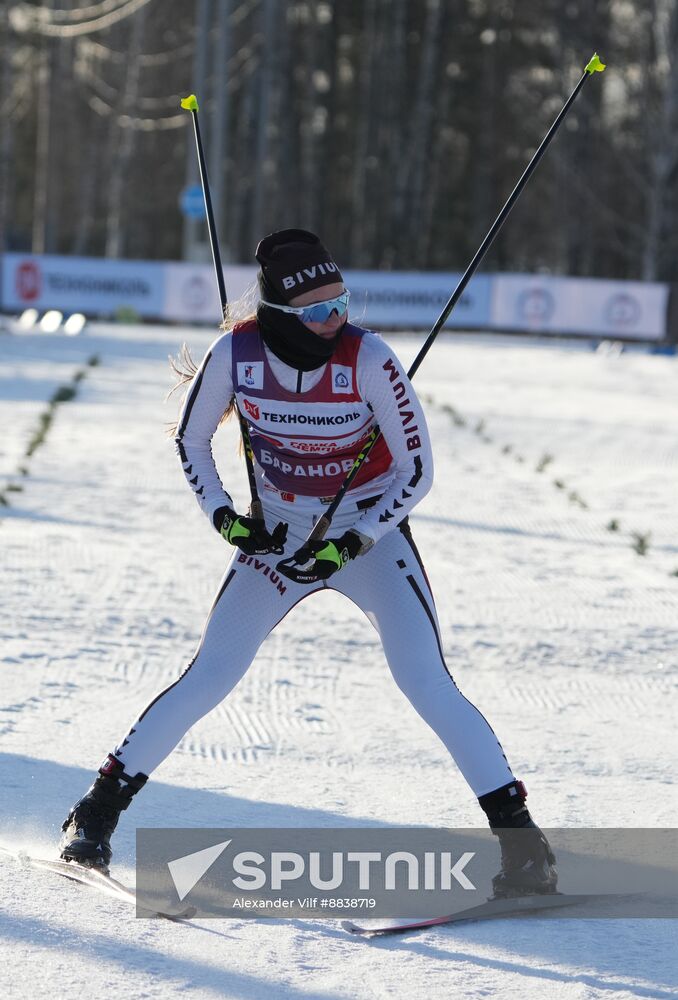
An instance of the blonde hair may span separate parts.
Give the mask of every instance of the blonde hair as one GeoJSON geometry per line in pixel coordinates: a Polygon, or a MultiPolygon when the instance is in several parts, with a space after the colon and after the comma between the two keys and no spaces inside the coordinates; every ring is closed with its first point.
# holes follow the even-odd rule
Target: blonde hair
{"type": "MultiPolygon", "coordinates": [[[[258,283],[253,282],[236,301],[227,303],[220,329],[224,332],[231,331],[236,323],[250,321],[256,319],[256,309],[259,299],[258,283]]],[[[192,357],[188,345],[184,342],[176,356],[168,355],[169,365],[177,379],[166,395],[165,400],[169,399],[175,392],[183,386],[188,386],[194,379],[198,371],[198,367],[192,357]]],[[[234,414],[236,406],[234,396],[220,418],[218,427],[234,414]]],[[[178,429],[178,419],[169,426],[167,432],[169,436],[176,436],[178,429]]],[[[185,391],[180,400],[179,411],[183,407],[186,397],[185,391]]]]}

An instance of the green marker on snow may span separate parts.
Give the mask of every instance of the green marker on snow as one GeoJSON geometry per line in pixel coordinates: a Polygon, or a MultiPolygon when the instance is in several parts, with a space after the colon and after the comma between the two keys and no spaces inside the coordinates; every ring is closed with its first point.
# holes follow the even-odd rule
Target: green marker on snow
{"type": "Polygon", "coordinates": [[[585,68],[585,72],[591,74],[595,72],[602,72],[606,69],[606,64],[602,63],[597,53],[594,54],[585,68]]]}
{"type": "Polygon", "coordinates": [[[186,110],[193,111],[198,111],[199,107],[197,99],[195,95],[191,93],[188,97],[181,99],[181,107],[186,110]]]}

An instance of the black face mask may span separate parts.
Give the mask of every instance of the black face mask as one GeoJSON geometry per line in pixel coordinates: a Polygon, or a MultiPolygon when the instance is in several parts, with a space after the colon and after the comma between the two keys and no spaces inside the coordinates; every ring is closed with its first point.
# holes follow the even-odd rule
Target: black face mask
{"type": "MultiPolygon", "coordinates": [[[[259,303],[257,310],[257,320],[262,337],[267,347],[286,365],[305,372],[314,370],[327,363],[335,351],[345,325],[343,323],[334,337],[326,339],[310,331],[299,319],[296,315],[280,311],[259,303]]],[[[260,287],[263,298],[276,303],[279,297],[260,276],[260,287]]]]}
{"type": "Polygon", "coordinates": [[[260,304],[257,309],[257,319],[262,338],[267,347],[286,365],[305,372],[314,370],[322,366],[332,357],[342,333],[343,325],[334,337],[326,339],[308,330],[294,314],[287,314],[260,304]]]}

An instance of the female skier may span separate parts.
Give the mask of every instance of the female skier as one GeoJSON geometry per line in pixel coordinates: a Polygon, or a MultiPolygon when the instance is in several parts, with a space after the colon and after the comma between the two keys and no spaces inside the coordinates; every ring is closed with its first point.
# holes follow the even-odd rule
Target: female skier
{"type": "Polygon", "coordinates": [[[230,693],[245,673],[266,636],[301,599],[328,587],[346,595],[365,612],[379,633],[393,678],[417,711],[442,740],[476,796],[501,844],[502,863],[493,881],[495,896],[556,892],[555,860],[547,841],[527,811],[525,785],[515,779],[496,736],[482,714],[461,694],[445,664],[433,597],[406,516],[431,488],[433,473],[431,448],[423,410],[397,358],[378,335],[348,322],[349,293],[329,252],[314,234],[294,229],[273,233],[260,242],[256,252],[260,298],[255,318],[237,324],[213,343],[191,383],[180,416],[175,441],[186,478],[210,523],[235,549],[207,620],[197,651],[180,676],[151,701],[100,767],[92,786],[72,808],[62,827],[61,858],[107,870],[111,857],[110,837],[121,813],[190,727],[230,693]],[[219,423],[234,402],[248,423],[265,520],[238,515],[221,482],[212,457],[211,440],[219,423]],[[334,517],[332,537],[305,545],[309,531],[337,491],[376,422],[382,433],[334,517]],[[292,581],[275,569],[283,549],[302,563],[311,563],[304,584],[292,581]]]}

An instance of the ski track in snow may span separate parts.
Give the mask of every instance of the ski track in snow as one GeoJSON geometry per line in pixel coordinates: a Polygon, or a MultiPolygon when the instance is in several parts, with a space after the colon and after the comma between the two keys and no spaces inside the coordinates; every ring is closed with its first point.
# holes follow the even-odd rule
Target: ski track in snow
{"type": "MultiPolygon", "coordinates": [[[[676,412],[678,360],[631,350],[618,357],[589,351],[585,345],[495,338],[442,336],[417,376],[434,440],[436,484],[411,520],[436,595],[446,656],[457,683],[489,718],[517,774],[528,781],[532,811],[543,826],[675,826],[676,745],[670,704],[676,688],[678,529],[676,412]],[[649,553],[641,558],[630,548],[630,532],[651,533],[649,553]],[[567,499],[573,490],[589,504],[585,511],[567,499]],[[457,427],[444,407],[452,407],[466,422],[457,427]],[[535,470],[545,454],[554,456],[542,473],[535,470]],[[621,531],[605,530],[614,517],[621,531]]],[[[9,509],[0,509],[3,593],[0,614],[0,725],[3,799],[0,842],[52,853],[67,806],[85,790],[97,766],[149,699],[175,678],[193,653],[229,553],[196,507],[164,429],[176,415],[176,403],[162,404],[170,382],[166,359],[186,339],[198,359],[214,337],[210,332],[157,327],[101,326],[77,338],[40,335],[0,336],[0,491],[13,474],[47,399],[94,353],[102,360],[79,385],[76,400],[62,404],[9,509]]],[[[179,925],[135,919],[125,905],[1,859],[0,942],[9,998],[62,996],[240,998],[533,997],[616,998],[677,996],[675,921],[517,919],[368,942],[351,940],[333,921],[208,921],[179,925]]],[[[233,694],[190,731],[121,821],[115,836],[116,874],[132,882],[135,825],[482,825],[477,803],[438,742],[392,684],[376,635],[356,608],[338,595],[323,594],[300,605],[277,629],[233,694]]],[[[236,451],[236,427],[227,425],[214,440],[222,478],[244,508],[247,482],[236,451]]],[[[392,343],[407,365],[424,338],[400,335],[392,343]]]]}

